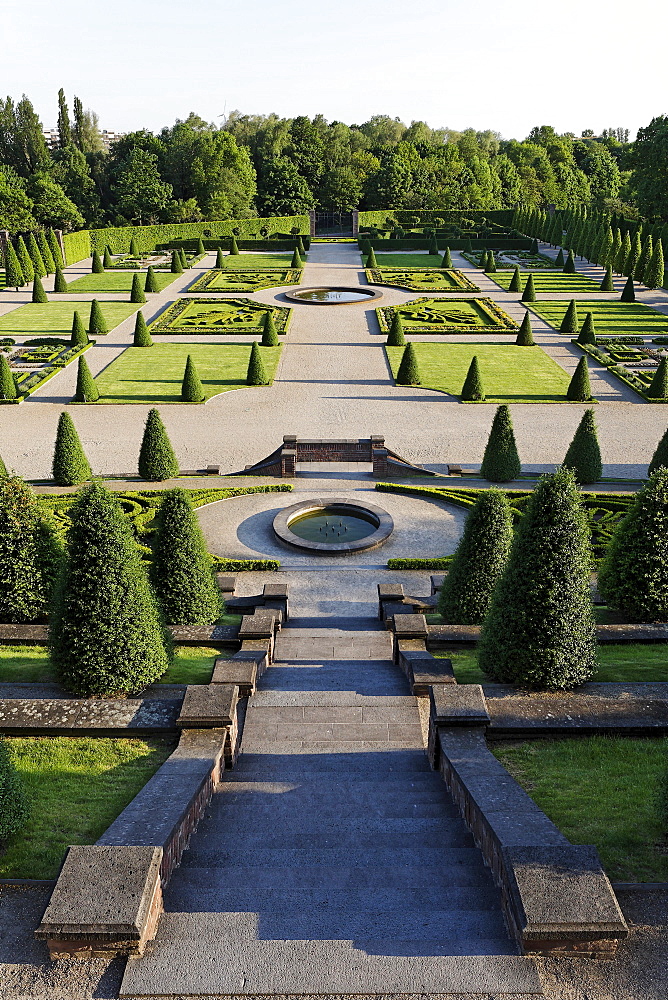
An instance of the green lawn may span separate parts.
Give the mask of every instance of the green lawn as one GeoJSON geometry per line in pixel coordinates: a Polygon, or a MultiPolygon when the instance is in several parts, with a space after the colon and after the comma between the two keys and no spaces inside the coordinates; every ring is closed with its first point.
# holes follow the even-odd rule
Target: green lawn
{"type": "MultiPolygon", "coordinates": [[[[482,373],[483,385],[489,403],[564,401],[570,378],[540,347],[521,347],[514,344],[467,343],[414,343],[422,386],[459,396],[473,356],[477,356],[482,373]]],[[[386,352],[395,378],[403,351],[402,347],[385,347],[386,352]]]]}
{"type": "Polygon", "coordinates": [[[237,255],[229,255],[224,256],[224,268],[240,270],[251,270],[273,268],[289,268],[291,263],[292,257],[292,253],[246,253],[242,252],[237,255]]]}
{"type": "MultiPolygon", "coordinates": [[[[390,267],[394,268],[417,267],[426,268],[431,267],[436,268],[440,267],[443,254],[436,255],[421,253],[388,253],[380,251],[375,251],[378,266],[382,268],[390,267]]],[[[366,263],[367,255],[362,254],[365,263],[366,263]]]]}
{"type": "MultiPolygon", "coordinates": [[[[245,387],[248,364],[251,350],[251,344],[186,344],[156,344],[150,348],[129,347],[96,378],[101,403],[180,402],[181,384],[188,354],[192,355],[207,399],[226,391],[245,387]]],[[[267,377],[271,380],[274,376],[282,347],[260,347],[267,377]]]]}
{"type": "MultiPolygon", "coordinates": [[[[69,283],[67,291],[73,293],[130,293],[134,275],[140,273],[141,287],[144,288],[145,272],[111,270],[100,274],[87,274],[69,283]]],[[[160,291],[173,282],[179,275],[168,272],[156,271],[155,278],[160,291]]]]}
{"type": "MultiPolygon", "coordinates": [[[[577,302],[579,325],[581,326],[587,312],[592,312],[597,335],[618,336],[655,336],[668,334],[668,316],[642,304],[613,301],[582,300],[577,302]]],[[[546,320],[551,325],[558,331],[568,306],[567,301],[541,301],[528,304],[530,309],[546,320]]]]}
{"type": "Polygon", "coordinates": [[[169,738],[113,739],[85,737],[9,737],[7,741],[13,758],[26,786],[32,812],[26,826],[9,840],[7,847],[0,856],[0,877],[33,878],[56,878],[68,845],[94,843],[173,751],[175,741],[169,738]]]}
{"type": "MultiPolygon", "coordinates": [[[[78,311],[86,327],[91,307],[90,301],[68,301],[58,300],[46,304],[28,303],[0,317],[0,335],[7,336],[40,335],[69,336],[72,328],[73,311],[78,311]]],[[[141,306],[127,302],[109,302],[101,301],[100,306],[110,330],[132,315],[141,306]]]]}
{"type": "Polygon", "coordinates": [[[597,847],[605,870],[614,881],[668,881],[668,856],[665,821],[661,818],[657,802],[657,792],[668,771],[668,739],[643,739],[591,737],[556,740],[533,740],[520,743],[491,745],[492,751],[570,841],[576,844],[593,844],[597,847]]]}
{"type": "MultiPolygon", "coordinates": [[[[599,290],[599,283],[584,275],[578,274],[567,274],[557,271],[544,270],[527,271],[521,270],[520,275],[520,283],[523,290],[530,272],[533,276],[535,291],[542,294],[559,293],[585,293],[599,290]]],[[[504,270],[488,274],[488,276],[507,291],[513,277],[513,271],[504,270]]]]}

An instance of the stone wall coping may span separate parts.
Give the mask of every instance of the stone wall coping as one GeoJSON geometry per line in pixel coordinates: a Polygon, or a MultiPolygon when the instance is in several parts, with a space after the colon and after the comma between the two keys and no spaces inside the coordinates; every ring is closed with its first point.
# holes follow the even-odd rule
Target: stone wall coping
{"type": "Polygon", "coordinates": [[[169,732],[175,730],[181,699],[74,699],[65,698],[13,698],[0,700],[0,733],[41,733],[71,730],[100,733],[136,730],[147,732],[169,732]]]}
{"type": "Polygon", "coordinates": [[[239,697],[239,691],[237,685],[216,683],[205,685],[188,685],[184,697],[176,724],[182,728],[220,728],[233,725],[236,717],[236,710],[239,697]]]}
{"type": "Polygon", "coordinates": [[[426,638],[428,634],[428,627],[424,615],[412,613],[406,614],[401,613],[395,616],[392,623],[394,632],[397,638],[426,638]]]}
{"type": "Polygon", "coordinates": [[[439,685],[432,688],[430,694],[430,718],[433,725],[440,726],[485,726],[489,724],[490,720],[486,705],[484,693],[481,685],[468,684],[466,685],[439,685]]]}
{"type": "MultiPolygon", "coordinates": [[[[609,643],[617,644],[634,643],[655,643],[668,642],[668,624],[657,623],[653,624],[623,623],[625,624],[600,624],[596,626],[597,641],[604,644],[609,643]]],[[[427,625],[429,639],[434,642],[447,643],[453,642],[462,643],[476,643],[480,636],[480,626],[468,625],[438,624],[427,625]]]]}

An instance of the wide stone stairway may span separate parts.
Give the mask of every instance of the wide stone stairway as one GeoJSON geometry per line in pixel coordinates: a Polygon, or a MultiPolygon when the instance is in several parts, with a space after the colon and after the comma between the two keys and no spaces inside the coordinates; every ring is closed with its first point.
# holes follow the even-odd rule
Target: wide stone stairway
{"type": "Polygon", "coordinates": [[[372,619],[322,620],[292,619],[279,635],[275,659],[248,705],[239,763],[225,777],[167,889],[164,914],[156,941],[143,958],[128,960],[121,996],[428,994],[491,998],[543,996],[531,960],[518,956],[502,922],[499,893],[438,775],[429,769],[416,699],[408,694],[404,677],[392,662],[390,636],[372,619]]]}

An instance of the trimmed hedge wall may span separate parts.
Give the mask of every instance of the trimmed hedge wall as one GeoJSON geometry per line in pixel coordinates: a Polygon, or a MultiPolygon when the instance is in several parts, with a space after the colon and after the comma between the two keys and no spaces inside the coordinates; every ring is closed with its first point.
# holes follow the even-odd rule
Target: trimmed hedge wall
{"type": "MultiPolygon", "coordinates": [[[[439,246],[447,244],[451,250],[465,250],[470,245],[472,249],[529,250],[533,241],[529,238],[498,238],[491,236],[484,238],[467,240],[438,237],[439,246]]],[[[431,246],[431,239],[413,238],[396,239],[386,238],[377,238],[371,239],[360,233],[359,242],[366,241],[376,250],[428,250],[431,246]]]]}
{"type": "Polygon", "coordinates": [[[213,568],[215,572],[263,571],[278,571],[280,568],[280,561],[274,560],[251,559],[247,560],[225,558],[217,556],[212,556],[213,568]]]}
{"type": "Polygon", "coordinates": [[[444,570],[449,569],[453,556],[444,556],[446,557],[424,558],[395,558],[387,560],[387,568],[391,570],[444,570]]]}
{"type": "Polygon", "coordinates": [[[230,237],[235,229],[239,229],[238,240],[249,239],[260,234],[261,228],[267,228],[270,233],[279,233],[286,237],[294,226],[299,226],[300,234],[308,235],[310,231],[310,221],[308,215],[266,218],[256,217],[245,219],[176,224],[98,229],[90,231],[91,246],[102,251],[107,244],[113,253],[124,253],[129,251],[130,241],[134,236],[140,251],[151,250],[186,241],[196,241],[200,238],[218,243],[221,238],[230,237]]]}
{"type": "Polygon", "coordinates": [[[384,210],[360,211],[358,217],[359,227],[366,226],[381,228],[385,228],[384,224],[388,217],[395,218],[402,227],[419,225],[424,226],[433,226],[435,219],[443,219],[446,225],[459,225],[462,218],[471,219],[477,222],[483,219],[504,226],[512,225],[514,209],[490,210],[456,210],[438,209],[430,210],[408,209],[386,209],[384,210]]]}
{"type": "Polygon", "coordinates": [[[92,252],[91,245],[91,236],[90,231],[86,230],[76,232],[63,235],[63,243],[65,251],[65,264],[69,265],[90,257],[92,252]]]}

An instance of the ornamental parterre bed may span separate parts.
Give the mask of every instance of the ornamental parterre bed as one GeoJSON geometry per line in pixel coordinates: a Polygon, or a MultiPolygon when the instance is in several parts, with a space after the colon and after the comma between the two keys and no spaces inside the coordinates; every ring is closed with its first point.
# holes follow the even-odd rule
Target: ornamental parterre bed
{"type": "Polygon", "coordinates": [[[214,269],[206,273],[188,288],[190,292],[212,291],[229,292],[251,292],[271,287],[297,284],[301,281],[302,269],[274,269],[246,271],[236,270],[220,270],[214,269]]]}
{"type": "Polygon", "coordinates": [[[425,268],[408,268],[398,269],[381,267],[374,269],[366,269],[365,273],[368,283],[404,288],[409,290],[433,292],[438,291],[449,291],[476,292],[481,290],[463,272],[453,269],[425,268]]]}
{"type": "Polygon", "coordinates": [[[489,298],[458,299],[442,298],[421,298],[397,307],[386,306],[377,308],[376,312],[381,331],[385,333],[389,331],[395,311],[399,313],[406,333],[420,333],[433,334],[456,333],[505,332],[518,330],[517,324],[499,305],[489,298]]]}
{"type": "Polygon", "coordinates": [[[150,326],[151,335],[169,334],[208,335],[206,334],[258,335],[262,333],[265,314],[271,313],[278,333],[283,334],[287,332],[292,312],[288,307],[270,307],[245,298],[226,299],[208,298],[192,298],[184,297],[171,304],[150,326]]]}

